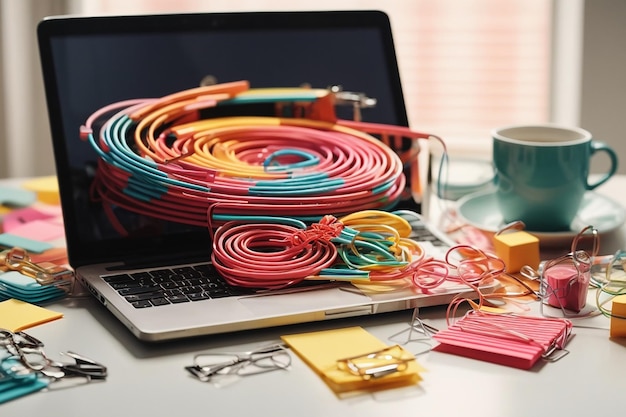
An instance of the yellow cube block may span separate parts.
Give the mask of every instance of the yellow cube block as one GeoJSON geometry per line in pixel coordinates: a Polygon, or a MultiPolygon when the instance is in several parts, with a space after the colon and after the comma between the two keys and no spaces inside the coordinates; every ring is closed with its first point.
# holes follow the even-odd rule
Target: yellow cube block
{"type": "Polygon", "coordinates": [[[538,269],[540,261],[539,239],[531,234],[523,231],[517,231],[508,233],[496,234],[493,239],[495,254],[505,262],[507,273],[514,273],[519,272],[523,265],[528,265],[534,269],[538,269]]]}
{"type": "Polygon", "coordinates": [[[612,301],[612,306],[611,310],[612,316],[610,320],[610,337],[626,337],[626,319],[620,317],[626,317],[626,295],[620,295],[615,297],[612,301]]]}

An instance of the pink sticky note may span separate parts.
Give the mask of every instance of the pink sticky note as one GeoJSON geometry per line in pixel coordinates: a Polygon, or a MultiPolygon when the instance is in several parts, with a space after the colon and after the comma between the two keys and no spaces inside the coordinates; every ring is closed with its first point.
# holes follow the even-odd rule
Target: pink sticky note
{"type": "Polygon", "coordinates": [[[53,219],[42,219],[38,220],[33,220],[23,224],[11,228],[10,233],[14,235],[34,240],[47,242],[64,236],[63,224],[58,222],[53,219]]]}
{"type": "Polygon", "coordinates": [[[46,219],[56,215],[39,210],[32,207],[27,207],[20,209],[14,210],[3,217],[2,223],[4,232],[12,233],[13,229],[33,221],[36,220],[46,219]]]}

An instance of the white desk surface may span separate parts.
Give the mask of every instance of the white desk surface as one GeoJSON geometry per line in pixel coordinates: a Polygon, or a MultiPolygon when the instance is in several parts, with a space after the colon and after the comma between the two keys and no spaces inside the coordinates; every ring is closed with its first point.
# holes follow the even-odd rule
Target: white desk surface
{"type": "MultiPolygon", "coordinates": [[[[348,319],[183,340],[156,345],[139,342],[102,306],[92,298],[66,299],[46,307],[64,313],[64,318],[27,330],[43,341],[49,354],[71,350],[99,360],[109,368],[109,375],[106,381],[35,393],[0,405],[1,416],[147,416],[218,415],[305,416],[455,416],[468,415],[491,416],[584,416],[619,411],[626,381],[626,339],[609,339],[607,319],[601,316],[574,328],[575,336],[568,345],[569,355],[554,363],[541,363],[528,371],[511,368],[433,351],[420,356],[418,360],[427,369],[420,384],[410,388],[343,399],[339,399],[310,368],[293,353],[292,369],[244,378],[231,385],[216,387],[192,378],[182,367],[191,364],[193,354],[209,349],[246,350],[277,339],[283,334],[359,325],[390,344],[389,337],[408,328],[411,311],[378,316],[348,319]]],[[[597,190],[626,205],[626,177],[617,177],[597,190]]],[[[611,253],[626,242],[626,225],[617,231],[602,237],[602,253],[611,253]]],[[[420,310],[420,318],[438,328],[445,328],[445,308],[429,308],[420,310]]],[[[418,343],[412,342],[406,348],[422,349],[418,343]]]]}

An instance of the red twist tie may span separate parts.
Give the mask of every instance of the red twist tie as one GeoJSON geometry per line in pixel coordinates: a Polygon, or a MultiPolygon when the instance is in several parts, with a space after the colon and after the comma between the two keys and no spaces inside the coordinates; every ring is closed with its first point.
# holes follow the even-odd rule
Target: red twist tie
{"type": "Polygon", "coordinates": [[[329,242],[340,235],[344,227],[343,223],[339,222],[336,217],[330,215],[326,215],[317,223],[313,224],[304,230],[298,230],[291,236],[290,241],[293,246],[305,245],[315,241],[327,241],[329,242]]]}

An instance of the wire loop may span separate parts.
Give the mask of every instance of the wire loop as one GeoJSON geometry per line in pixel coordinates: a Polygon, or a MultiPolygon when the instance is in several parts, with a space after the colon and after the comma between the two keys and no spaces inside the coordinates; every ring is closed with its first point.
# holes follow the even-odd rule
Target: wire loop
{"type": "Polygon", "coordinates": [[[309,276],[316,275],[323,269],[332,266],[337,256],[337,251],[333,243],[328,239],[320,238],[324,235],[317,234],[315,239],[294,239],[295,234],[299,234],[304,231],[288,224],[246,223],[232,221],[221,226],[215,231],[212,256],[213,264],[223,278],[231,285],[254,288],[278,289],[297,284],[309,276]]]}

